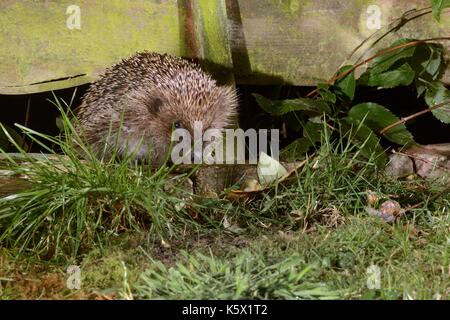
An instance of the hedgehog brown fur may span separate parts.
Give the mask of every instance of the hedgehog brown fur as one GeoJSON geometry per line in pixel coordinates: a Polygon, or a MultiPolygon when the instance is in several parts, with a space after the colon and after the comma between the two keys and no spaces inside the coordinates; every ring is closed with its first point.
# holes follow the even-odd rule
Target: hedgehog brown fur
{"type": "Polygon", "coordinates": [[[193,135],[194,121],[202,121],[203,129],[216,128],[221,130],[229,125],[236,113],[237,97],[234,88],[219,85],[194,62],[165,54],[141,52],[111,67],[95,82],[90,86],[77,111],[80,130],[97,155],[101,155],[106,149],[107,157],[116,146],[116,151],[119,156],[131,154],[138,160],[148,160],[155,165],[161,165],[167,154],[174,125],[183,127],[193,135]]]}

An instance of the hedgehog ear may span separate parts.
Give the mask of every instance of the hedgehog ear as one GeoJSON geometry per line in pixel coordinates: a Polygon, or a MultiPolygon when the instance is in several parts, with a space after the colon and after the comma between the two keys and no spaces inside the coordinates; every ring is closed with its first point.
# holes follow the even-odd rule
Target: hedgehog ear
{"type": "Polygon", "coordinates": [[[154,115],[158,114],[162,107],[164,103],[164,101],[162,98],[158,97],[150,97],[145,103],[146,106],[149,112],[154,115]]]}

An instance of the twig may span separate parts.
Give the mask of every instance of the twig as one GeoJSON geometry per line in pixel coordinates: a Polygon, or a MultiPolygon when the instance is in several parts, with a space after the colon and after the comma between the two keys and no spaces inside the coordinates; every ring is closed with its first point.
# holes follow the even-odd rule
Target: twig
{"type": "Polygon", "coordinates": [[[407,212],[417,208],[423,205],[426,201],[431,202],[429,201],[433,201],[442,195],[446,193],[450,190],[450,186],[449,186],[445,188],[440,192],[436,194],[427,200],[422,201],[414,205],[409,206],[404,209],[403,210],[403,214],[405,214],[407,212]]]}
{"type": "Polygon", "coordinates": [[[437,163],[435,163],[427,159],[417,156],[413,154],[404,153],[399,151],[394,152],[397,154],[398,154],[411,158],[415,160],[423,161],[424,162],[432,165],[436,167],[445,171],[449,171],[450,169],[437,163]]]}
{"type": "Polygon", "coordinates": [[[445,105],[450,103],[450,100],[447,100],[443,102],[435,105],[427,109],[420,111],[409,116],[403,118],[396,122],[391,124],[384,128],[380,131],[380,134],[384,135],[387,131],[397,126],[398,125],[406,123],[406,122],[419,116],[425,114],[445,105]]]}
{"type": "MultiPolygon", "coordinates": [[[[347,61],[366,43],[378,34],[387,29],[387,31],[385,32],[375,40],[373,42],[369,48],[372,48],[384,38],[392,32],[398,30],[402,27],[407,23],[423,16],[431,13],[432,11],[431,7],[427,7],[422,9],[413,9],[406,12],[399,18],[395,20],[385,27],[378,31],[374,33],[370,36],[361,42],[361,44],[356,47],[347,59],[347,61]]],[[[362,55],[354,62],[356,63],[361,60],[364,55],[367,51],[366,49],[362,55]]]]}
{"type": "MultiPolygon", "coordinates": [[[[450,41],[450,37],[439,37],[435,38],[431,38],[420,40],[413,41],[385,49],[372,56],[357,64],[353,66],[349,69],[344,72],[337,74],[326,82],[330,85],[349,74],[359,67],[366,64],[371,61],[378,57],[382,56],[388,53],[395,51],[399,49],[415,46],[421,44],[430,42],[448,40],[450,41]]],[[[318,87],[306,95],[307,98],[318,92],[318,87]]]]}
{"type": "MultiPolygon", "coordinates": [[[[25,116],[24,125],[26,127],[28,127],[29,119],[30,110],[31,102],[31,95],[29,95],[27,99],[27,103],[25,116]]],[[[25,141],[26,135],[27,134],[23,133],[22,138],[23,141],[25,141]]],[[[27,151],[28,153],[31,149],[31,144],[30,145],[27,151]]],[[[33,141],[30,142],[32,143],[33,141]]]]}

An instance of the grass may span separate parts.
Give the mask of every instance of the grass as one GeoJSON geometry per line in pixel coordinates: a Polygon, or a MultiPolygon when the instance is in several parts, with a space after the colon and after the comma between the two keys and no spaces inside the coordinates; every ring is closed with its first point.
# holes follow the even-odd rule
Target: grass
{"type": "MultiPolygon", "coordinates": [[[[17,176],[26,177],[31,187],[25,191],[0,198],[0,240],[5,246],[19,247],[20,251],[30,250],[35,254],[51,258],[64,254],[75,257],[83,246],[101,245],[102,240],[105,236],[127,231],[138,231],[156,235],[162,239],[173,236],[173,227],[178,223],[183,224],[193,220],[186,218],[189,214],[185,209],[179,206],[180,200],[191,196],[178,186],[183,182],[183,176],[168,176],[171,168],[163,167],[158,170],[133,163],[129,158],[119,162],[113,159],[97,158],[87,145],[81,143],[67,115],[63,112],[65,135],[60,138],[49,137],[24,127],[20,127],[29,138],[44,147],[51,155],[56,154],[53,150],[45,146],[43,141],[50,142],[58,146],[64,156],[51,157],[43,156],[38,162],[17,145],[16,146],[23,157],[20,162],[3,153],[7,161],[7,167],[17,176]],[[80,159],[72,142],[75,138],[88,160],[80,159]]],[[[57,100],[56,106],[62,111],[62,104],[57,100]]]]}
{"type": "Polygon", "coordinates": [[[202,255],[184,255],[179,262],[169,268],[157,263],[145,272],[136,290],[136,297],[153,298],[243,298],[271,298],[279,299],[314,298],[391,299],[448,299],[450,295],[450,283],[448,229],[450,221],[447,213],[437,225],[429,229],[419,229],[411,225],[389,225],[374,217],[348,217],[346,224],[331,231],[329,227],[321,226],[312,232],[304,233],[295,232],[272,234],[254,240],[244,249],[231,249],[231,252],[238,252],[237,256],[227,253],[222,256],[208,254],[202,255]],[[378,289],[368,289],[369,267],[376,266],[380,271],[380,285],[378,289]]]}
{"type": "MultiPolygon", "coordinates": [[[[315,158],[304,167],[291,184],[280,186],[252,201],[238,204],[225,200],[197,199],[180,187],[177,181],[186,177],[173,177],[168,167],[152,170],[126,160],[119,162],[94,157],[86,146],[87,159],[80,160],[68,139],[47,137],[29,129],[22,128],[29,138],[40,144],[45,140],[57,145],[64,156],[58,160],[43,158],[38,161],[30,157],[21,149],[25,162],[10,159],[5,163],[14,174],[28,177],[31,187],[27,190],[0,198],[0,299],[22,298],[169,299],[344,299],[450,299],[450,197],[443,187],[420,179],[397,181],[384,176],[374,167],[374,158],[367,160],[360,157],[358,148],[342,139],[335,141],[325,135],[315,158]],[[366,213],[368,193],[374,193],[381,199],[394,199],[404,207],[415,207],[392,224],[366,213]],[[66,285],[68,265],[81,266],[82,290],[69,290],[66,285]],[[379,285],[374,288],[368,285],[371,268],[379,271],[379,285]]],[[[66,138],[73,130],[67,116],[63,116],[66,138]]]]}
{"type": "Polygon", "coordinates": [[[229,254],[220,258],[215,257],[211,252],[207,255],[198,252],[193,255],[189,254],[185,251],[181,253],[183,261],[177,262],[175,266],[168,268],[160,262],[152,261],[152,267],[147,269],[142,275],[140,285],[136,286],[137,297],[149,299],[167,298],[176,299],[315,299],[335,299],[339,297],[339,292],[327,288],[325,284],[309,282],[308,277],[311,268],[304,263],[302,258],[297,254],[286,257],[265,252],[256,252],[249,250],[240,250],[238,254],[229,254]]]}

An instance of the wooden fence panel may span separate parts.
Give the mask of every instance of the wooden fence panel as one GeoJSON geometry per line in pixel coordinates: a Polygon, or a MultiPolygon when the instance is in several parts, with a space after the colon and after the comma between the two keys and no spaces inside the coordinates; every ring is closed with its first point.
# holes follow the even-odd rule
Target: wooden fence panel
{"type": "MultiPolygon", "coordinates": [[[[385,26],[408,10],[429,7],[429,0],[360,0],[356,1],[338,0],[305,1],[297,0],[115,0],[108,1],[92,0],[78,0],[76,7],[71,0],[52,1],[42,0],[2,0],[0,6],[0,94],[22,94],[60,89],[87,83],[95,79],[105,68],[137,51],[150,50],[180,55],[197,56],[223,68],[228,81],[234,80],[230,68],[234,70],[234,77],[237,83],[260,84],[288,83],[298,85],[311,85],[329,78],[355,48],[379,27],[385,26]]],[[[450,36],[450,15],[447,9],[439,24],[429,14],[408,23],[397,32],[387,37],[379,44],[378,49],[402,37],[423,38],[450,36]]],[[[450,84],[450,68],[443,79],[450,84]]],[[[443,43],[448,51],[450,45],[448,41],[443,43]]]]}
{"type": "MultiPolygon", "coordinates": [[[[362,41],[375,32],[400,17],[408,10],[430,7],[430,0],[372,0],[350,1],[346,0],[312,1],[290,0],[230,0],[237,3],[234,9],[240,11],[240,21],[233,21],[230,26],[233,52],[241,57],[235,70],[236,81],[242,83],[270,83],[279,80],[299,85],[312,85],[331,77],[336,70],[362,41]]],[[[376,48],[380,49],[401,38],[415,38],[419,39],[450,36],[450,10],[443,12],[440,24],[429,13],[408,23],[381,41],[376,48]]],[[[446,69],[445,81],[450,83],[450,69],[446,69]]],[[[447,52],[450,52],[450,41],[444,41],[447,52]]],[[[368,55],[375,53],[371,50],[368,55]]]]}
{"type": "Polygon", "coordinates": [[[128,1],[114,0],[103,1],[85,0],[72,1],[68,0],[53,1],[35,0],[1,0],[0,8],[0,94],[21,94],[59,89],[79,85],[91,81],[108,66],[130,55],[134,52],[146,49],[175,54],[180,54],[178,5],[176,0],[165,1],[155,0],[132,0],[128,1]]]}

